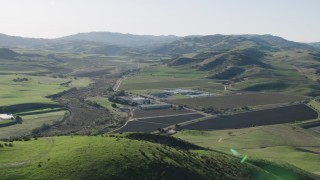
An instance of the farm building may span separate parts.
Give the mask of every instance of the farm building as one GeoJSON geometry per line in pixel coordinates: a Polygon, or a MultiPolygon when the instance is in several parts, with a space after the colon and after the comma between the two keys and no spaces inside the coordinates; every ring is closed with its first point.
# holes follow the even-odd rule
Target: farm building
{"type": "Polygon", "coordinates": [[[172,95],[172,93],[166,92],[156,92],[158,93],[154,93],[150,94],[154,97],[161,98],[167,98],[172,95]]]}
{"type": "Polygon", "coordinates": [[[138,104],[138,105],[145,104],[149,104],[150,102],[151,101],[145,98],[139,97],[133,97],[132,100],[132,102],[138,104]]]}
{"type": "Polygon", "coordinates": [[[10,114],[0,114],[0,120],[10,120],[14,118],[12,114],[8,115],[10,114]]]}
{"type": "Polygon", "coordinates": [[[167,104],[163,103],[164,104],[154,104],[144,105],[140,105],[139,108],[141,108],[143,110],[148,110],[163,109],[167,109],[171,107],[171,104],[167,104]]]}
{"type": "Polygon", "coordinates": [[[123,112],[129,112],[130,110],[130,108],[126,107],[122,107],[118,108],[118,111],[123,112]]]}
{"type": "Polygon", "coordinates": [[[149,104],[150,102],[151,101],[145,98],[139,97],[135,97],[121,96],[117,96],[116,99],[120,102],[118,103],[127,104],[138,104],[136,105],[149,104]]]}
{"type": "Polygon", "coordinates": [[[116,99],[121,103],[125,104],[129,104],[130,101],[131,103],[131,98],[124,96],[117,96],[116,99]]]}

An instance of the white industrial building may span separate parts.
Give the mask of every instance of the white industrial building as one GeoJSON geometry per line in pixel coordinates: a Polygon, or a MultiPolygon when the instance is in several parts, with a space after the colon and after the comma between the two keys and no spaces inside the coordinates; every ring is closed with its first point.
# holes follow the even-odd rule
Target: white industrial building
{"type": "Polygon", "coordinates": [[[11,114],[0,114],[0,120],[10,120],[14,118],[15,117],[11,114]]]}

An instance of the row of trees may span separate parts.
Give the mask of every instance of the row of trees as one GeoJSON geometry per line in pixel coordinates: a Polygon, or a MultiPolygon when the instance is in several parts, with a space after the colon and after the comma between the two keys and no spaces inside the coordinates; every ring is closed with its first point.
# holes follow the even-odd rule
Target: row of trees
{"type": "Polygon", "coordinates": [[[28,81],[30,80],[27,78],[16,78],[11,81],[17,82],[21,82],[28,81]]]}
{"type": "Polygon", "coordinates": [[[0,148],[9,147],[13,147],[13,144],[11,143],[3,143],[5,144],[0,143],[0,148]]]}

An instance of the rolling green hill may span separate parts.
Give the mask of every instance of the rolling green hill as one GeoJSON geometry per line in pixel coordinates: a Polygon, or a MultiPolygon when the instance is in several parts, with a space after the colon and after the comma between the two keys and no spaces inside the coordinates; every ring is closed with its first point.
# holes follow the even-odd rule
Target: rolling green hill
{"type": "Polygon", "coordinates": [[[306,44],[289,41],[279,37],[268,35],[233,35],[229,36],[221,35],[211,35],[213,36],[188,37],[181,39],[166,45],[154,51],[155,53],[171,55],[172,59],[165,62],[170,66],[174,68],[181,68],[207,72],[207,79],[228,80],[228,83],[233,85],[235,89],[250,91],[285,91],[296,94],[315,96],[320,94],[319,76],[320,62],[320,52],[315,48],[306,44]]]}
{"type": "Polygon", "coordinates": [[[234,49],[243,49],[251,47],[254,47],[262,51],[267,51],[290,50],[298,49],[313,50],[317,49],[306,44],[289,41],[284,39],[280,37],[269,35],[209,35],[207,36],[198,36],[186,37],[173,42],[163,46],[153,51],[154,53],[163,54],[176,55],[190,53],[195,53],[213,51],[224,51],[234,49]]]}
{"type": "Polygon", "coordinates": [[[19,54],[7,48],[0,48],[0,58],[6,59],[10,59],[14,58],[19,55],[19,54]]]}
{"type": "MultiPolygon", "coordinates": [[[[40,138],[36,140],[7,142],[8,145],[0,148],[0,173],[1,179],[289,179],[312,179],[317,177],[294,167],[281,165],[263,161],[251,161],[240,163],[240,157],[236,157],[215,151],[207,150],[180,140],[170,137],[141,134],[124,134],[122,135],[109,135],[105,137],[88,137],[82,136],[54,137],[40,138]],[[152,142],[161,140],[159,144],[152,142]]],[[[6,142],[1,142],[2,145],[6,142]]]]}
{"type": "Polygon", "coordinates": [[[277,125],[254,127],[242,129],[235,129],[212,131],[181,131],[174,136],[177,137],[200,146],[224,152],[228,152],[231,146],[241,153],[245,154],[252,158],[262,158],[270,161],[283,162],[289,163],[307,171],[320,175],[320,168],[318,165],[320,160],[319,151],[319,146],[320,138],[319,133],[290,124],[284,124],[280,125],[277,125]]]}

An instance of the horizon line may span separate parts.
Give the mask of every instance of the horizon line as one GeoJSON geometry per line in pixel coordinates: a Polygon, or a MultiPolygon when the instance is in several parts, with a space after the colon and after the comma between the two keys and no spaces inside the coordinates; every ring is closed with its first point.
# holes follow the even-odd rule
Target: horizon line
{"type": "Polygon", "coordinates": [[[5,33],[0,32],[0,36],[1,34],[3,35],[13,37],[23,38],[36,39],[51,40],[55,40],[70,36],[76,35],[79,34],[98,33],[110,33],[127,35],[144,36],[154,36],[158,37],[165,36],[173,36],[183,38],[191,36],[210,36],[217,35],[232,36],[251,35],[269,35],[282,38],[286,40],[301,43],[313,43],[320,42],[320,41],[314,41],[304,42],[292,40],[290,40],[284,37],[278,35],[265,33],[260,34],[256,33],[251,33],[253,34],[248,33],[238,34],[223,34],[219,33],[213,34],[194,34],[184,35],[166,34],[157,35],[151,34],[137,34],[131,33],[125,32],[127,33],[121,32],[103,31],[89,31],[85,32],[79,32],[67,35],[55,37],[56,38],[43,37],[25,36],[17,35],[13,35],[5,33]]]}

